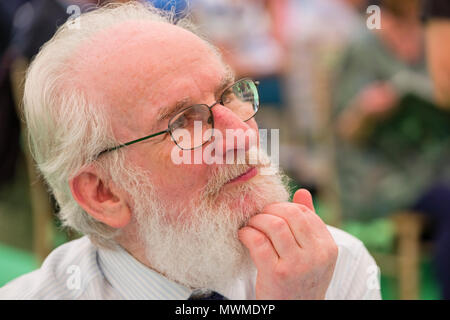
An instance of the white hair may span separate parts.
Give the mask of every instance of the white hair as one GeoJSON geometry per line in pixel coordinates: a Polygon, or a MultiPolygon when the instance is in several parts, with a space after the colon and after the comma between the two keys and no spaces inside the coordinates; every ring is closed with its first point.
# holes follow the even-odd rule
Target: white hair
{"type": "Polygon", "coordinates": [[[111,4],[83,14],[76,21],[80,28],[76,28],[73,19],[61,26],[51,40],[44,45],[31,64],[27,72],[24,93],[24,116],[27,124],[31,151],[39,169],[45,179],[59,206],[59,214],[62,224],[90,237],[92,241],[98,245],[111,247],[118,230],[96,220],[82,209],[72,196],[69,186],[69,180],[75,176],[86,166],[92,163],[111,181],[121,181],[116,177],[125,170],[123,153],[119,150],[108,154],[96,161],[96,157],[103,149],[119,144],[114,137],[109,119],[103,108],[94,105],[85,94],[75,87],[68,85],[71,75],[68,66],[71,56],[81,43],[91,38],[100,31],[123,22],[133,20],[158,21],[174,24],[197,34],[187,17],[176,21],[173,13],[160,11],[147,4],[136,2],[122,4],[111,4]]]}

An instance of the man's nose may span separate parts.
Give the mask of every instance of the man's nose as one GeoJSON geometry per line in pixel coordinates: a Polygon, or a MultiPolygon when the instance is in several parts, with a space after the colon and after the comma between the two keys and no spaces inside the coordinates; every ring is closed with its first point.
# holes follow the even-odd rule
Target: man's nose
{"type": "Polygon", "coordinates": [[[258,146],[258,133],[256,129],[248,124],[250,122],[245,122],[238,117],[233,111],[226,107],[218,104],[212,108],[214,119],[214,139],[213,141],[216,154],[216,157],[222,157],[225,164],[228,157],[232,156],[232,159],[236,159],[236,155],[240,152],[244,154],[253,147],[258,146]]]}

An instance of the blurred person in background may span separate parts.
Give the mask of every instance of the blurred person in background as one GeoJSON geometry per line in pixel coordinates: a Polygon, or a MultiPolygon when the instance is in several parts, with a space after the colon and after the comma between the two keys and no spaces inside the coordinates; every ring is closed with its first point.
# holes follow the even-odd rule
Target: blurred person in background
{"type": "MultiPolygon", "coordinates": [[[[287,169],[298,183],[318,191],[318,196],[332,205],[337,202],[331,198],[333,181],[332,164],[332,133],[330,129],[330,116],[332,109],[331,94],[333,86],[332,81],[333,71],[344,50],[354,38],[367,31],[362,13],[366,8],[366,0],[301,0],[299,1],[288,1],[288,8],[283,31],[287,49],[285,68],[283,76],[287,105],[285,121],[282,126],[289,129],[287,143],[282,148],[282,157],[281,161],[283,168],[287,169]]],[[[333,211],[338,210],[338,206],[334,206],[333,211]]]]}
{"type": "Polygon", "coordinates": [[[337,69],[334,81],[333,96],[334,108],[333,112],[334,126],[336,130],[336,156],[338,180],[343,213],[346,218],[366,219],[384,216],[397,210],[410,207],[436,173],[420,154],[415,159],[403,154],[399,150],[385,150],[385,140],[373,139],[376,126],[387,122],[394,110],[398,109],[404,96],[410,94],[420,97],[426,100],[431,97],[431,84],[427,75],[424,52],[423,31],[419,17],[420,9],[418,0],[386,0],[379,2],[381,9],[381,28],[366,32],[350,43],[337,69]]]}
{"type": "Polygon", "coordinates": [[[98,2],[97,0],[33,0],[20,7],[14,18],[14,27],[12,31],[12,37],[10,47],[13,53],[21,56],[29,61],[32,57],[38,53],[40,47],[53,36],[59,26],[66,22],[67,19],[74,15],[87,11],[92,10],[98,2]]]}
{"type": "Polygon", "coordinates": [[[435,91],[435,97],[439,106],[448,109],[450,108],[450,20],[450,2],[445,0],[424,0],[424,14],[426,21],[426,44],[429,68],[431,76],[434,82],[435,91]]]}
{"type": "MultiPolygon", "coordinates": [[[[425,27],[427,58],[429,71],[434,84],[434,95],[438,107],[450,112],[450,2],[446,0],[424,0],[423,13],[425,20],[425,27]]],[[[450,184],[448,179],[441,179],[423,195],[414,207],[414,209],[427,215],[435,226],[433,249],[436,272],[443,298],[449,300],[450,298],[450,184]]]]}
{"type": "Polygon", "coordinates": [[[94,9],[97,3],[101,3],[106,1],[88,0],[35,0],[29,1],[18,0],[14,1],[4,1],[0,3],[0,35],[1,39],[0,48],[0,96],[1,100],[0,115],[0,154],[4,155],[0,161],[0,184],[10,182],[14,176],[16,164],[20,148],[20,124],[17,117],[11,84],[11,67],[16,59],[22,59],[27,63],[36,54],[41,46],[53,36],[57,29],[61,25],[73,14],[80,13],[94,9]],[[76,9],[68,10],[70,6],[79,8],[79,13],[76,9]]]}
{"type": "Polygon", "coordinates": [[[98,5],[108,2],[124,2],[128,0],[9,0],[0,2],[0,132],[0,152],[3,156],[0,160],[0,185],[10,182],[14,175],[17,158],[20,152],[20,123],[17,117],[11,84],[11,67],[15,60],[24,59],[27,63],[36,54],[41,46],[53,36],[59,26],[63,24],[69,18],[74,18],[77,14],[92,10],[98,5]]]}
{"type": "Polygon", "coordinates": [[[19,146],[20,128],[20,124],[15,111],[11,87],[9,69],[11,61],[10,54],[7,54],[11,39],[11,33],[14,23],[14,17],[17,11],[23,4],[29,2],[22,0],[16,0],[14,1],[4,1],[0,2],[0,153],[2,156],[0,160],[0,187],[5,183],[10,182],[14,175],[17,160],[20,150],[19,146]]]}
{"type": "MultiPolygon", "coordinates": [[[[381,27],[355,41],[349,46],[336,76],[334,98],[335,107],[336,153],[341,202],[346,217],[360,220],[381,217],[403,210],[410,210],[425,213],[435,222],[436,263],[439,281],[445,286],[443,297],[448,298],[449,243],[448,206],[450,174],[450,115],[445,110],[445,102],[441,109],[433,103],[433,86],[428,78],[425,51],[424,31],[420,18],[420,1],[397,1],[386,0],[377,2],[381,7],[381,27]]],[[[440,102],[448,93],[448,77],[445,30],[437,41],[432,21],[427,30],[428,55],[430,70],[435,82],[435,94],[440,102]]]]}

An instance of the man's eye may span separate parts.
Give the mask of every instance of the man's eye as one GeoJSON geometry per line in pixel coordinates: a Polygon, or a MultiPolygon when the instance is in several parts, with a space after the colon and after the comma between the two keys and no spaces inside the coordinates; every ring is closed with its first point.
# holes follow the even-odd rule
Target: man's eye
{"type": "Polygon", "coordinates": [[[192,121],[203,121],[203,114],[197,113],[198,114],[193,114],[189,116],[189,120],[192,121]]]}
{"type": "Polygon", "coordinates": [[[228,93],[222,96],[222,102],[224,105],[227,104],[231,103],[234,99],[235,98],[233,94],[232,93],[228,93]]]}
{"type": "Polygon", "coordinates": [[[177,119],[176,120],[172,125],[172,127],[177,128],[182,128],[186,125],[187,121],[186,116],[182,116],[177,119]]]}

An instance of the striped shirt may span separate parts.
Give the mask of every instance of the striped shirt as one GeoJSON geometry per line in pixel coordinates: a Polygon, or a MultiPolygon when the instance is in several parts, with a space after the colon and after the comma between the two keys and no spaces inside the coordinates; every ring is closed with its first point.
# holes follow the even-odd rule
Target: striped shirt
{"type": "MultiPolygon", "coordinates": [[[[55,249],[45,260],[40,269],[24,275],[10,282],[0,289],[0,299],[128,299],[141,300],[145,299],[160,300],[164,299],[179,300],[184,300],[190,297],[193,291],[186,287],[170,280],[142,264],[126,251],[119,246],[114,250],[99,248],[92,244],[87,236],[67,243],[55,249]]],[[[331,282],[326,294],[326,299],[380,299],[379,270],[374,260],[360,241],[352,236],[338,229],[328,226],[330,231],[339,249],[338,259],[331,282]]],[[[255,299],[255,290],[256,272],[247,279],[238,279],[230,284],[229,288],[220,293],[229,299],[234,300],[255,299]]]]}

